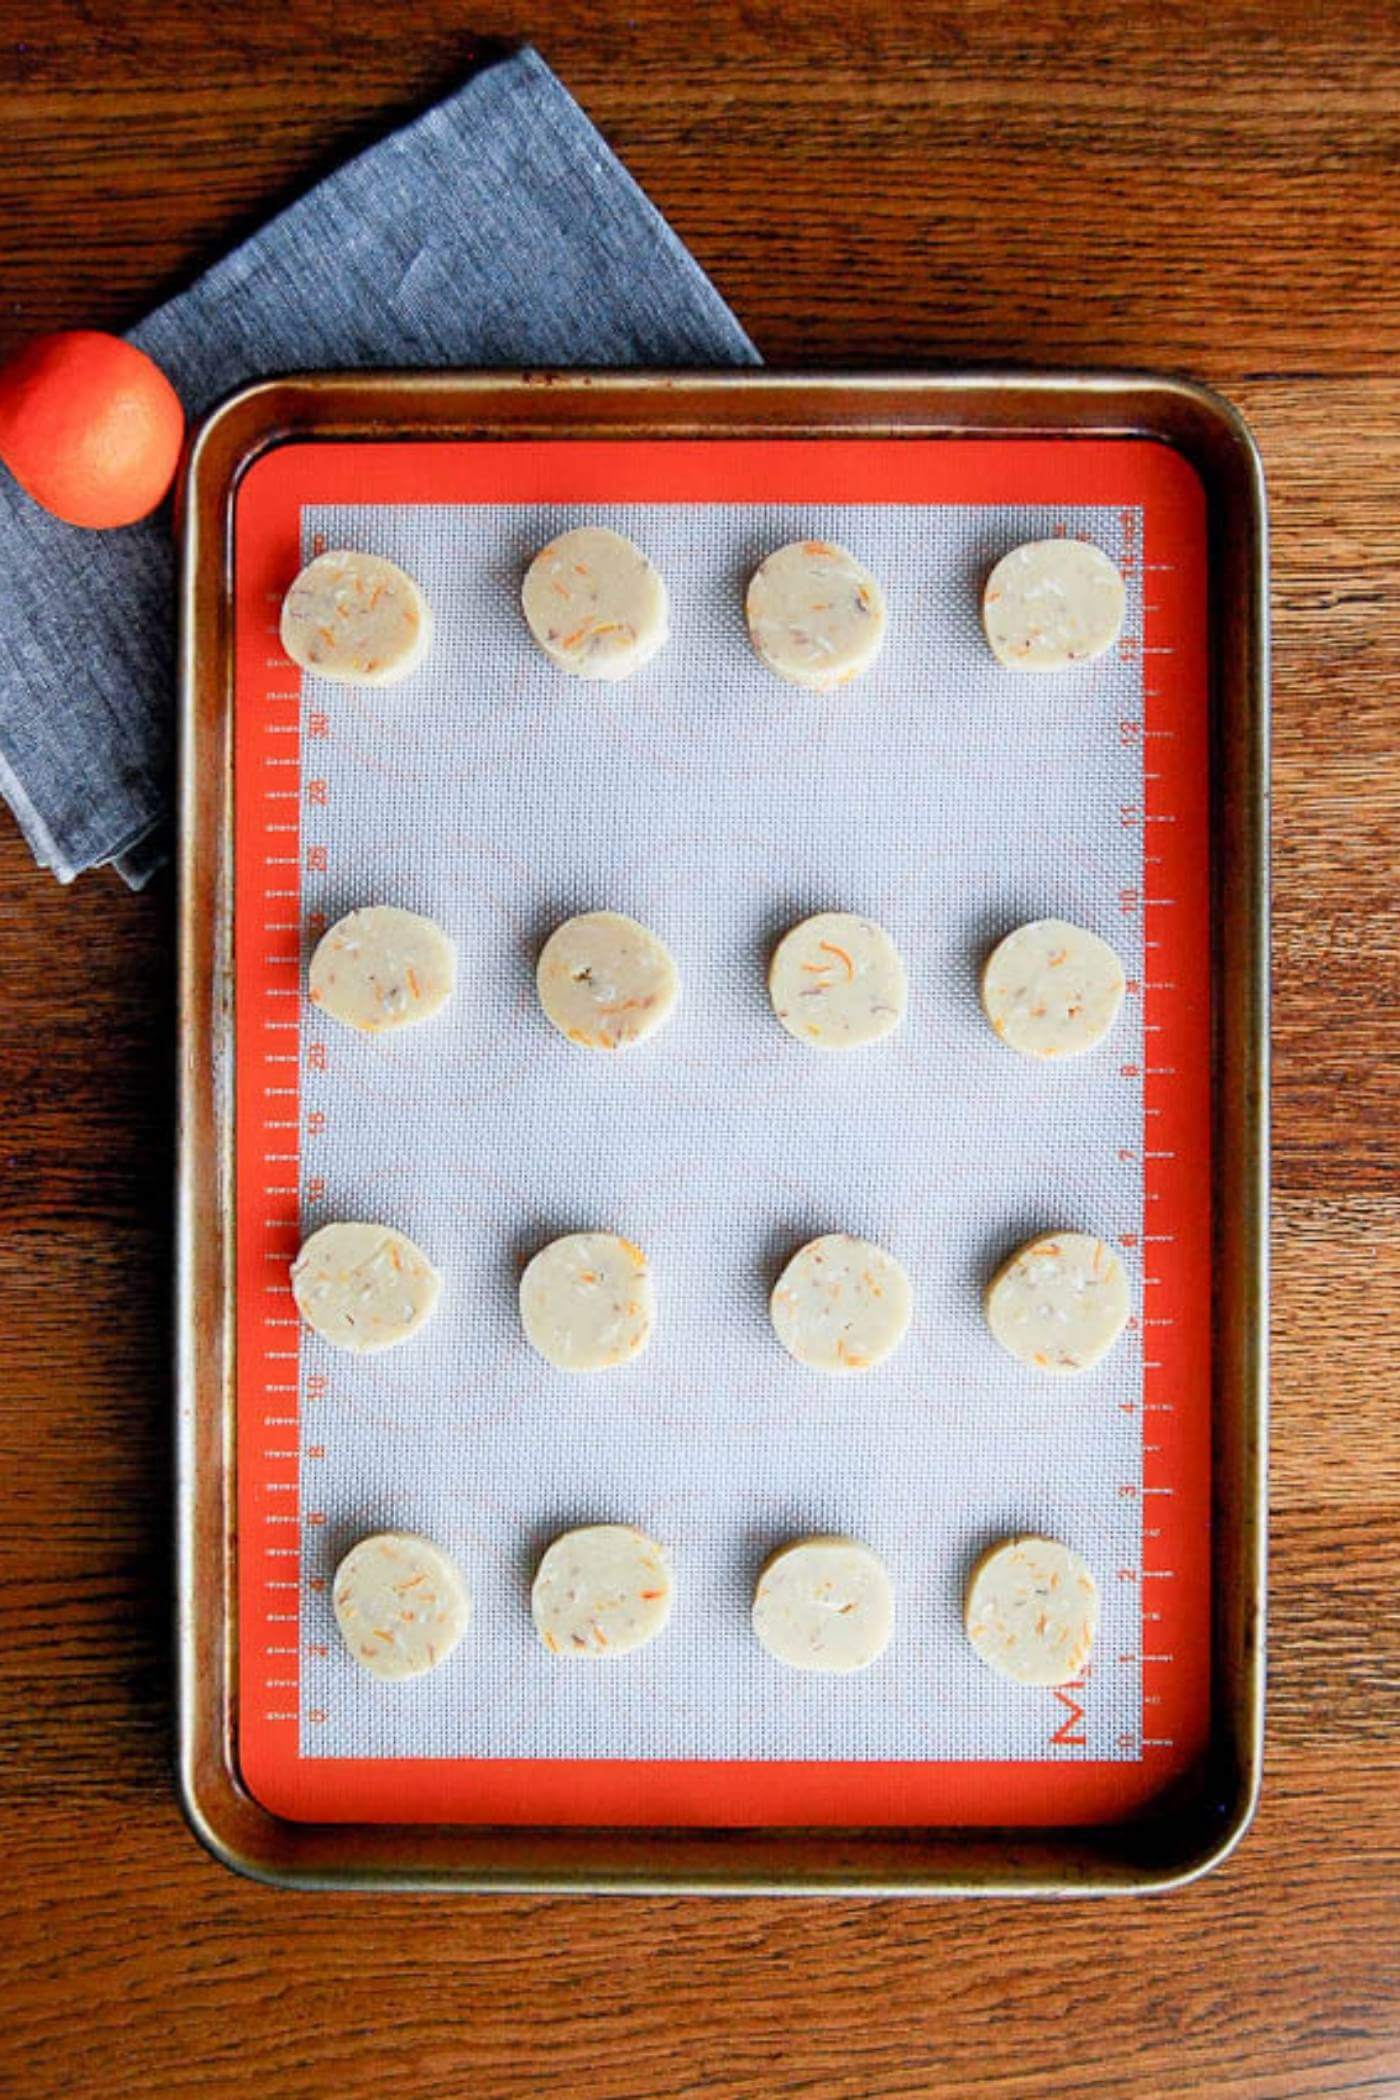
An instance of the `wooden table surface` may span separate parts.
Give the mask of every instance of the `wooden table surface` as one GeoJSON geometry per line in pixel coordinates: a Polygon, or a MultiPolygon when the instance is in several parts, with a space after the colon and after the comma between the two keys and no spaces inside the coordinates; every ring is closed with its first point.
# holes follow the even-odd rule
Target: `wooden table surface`
{"type": "MultiPolygon", "coordinates": [[[[1396,1511],[1397,987],[1397,224],[1392,176],[1400,95],[1393,15],[1383,0],[911,5],[909,0],[557,0],[539,8],[478,0],[473,30],[533,36],[779,366],[1011,361],[1181,368],[1226,390],[1254,423],[1270,475],[1275,520],[1277,1113],[1272,1698],[1265,1804],[1238,1856],[1190,1892],[1136,1904],[310,1899],[246,1886],[209,1862],[182,1826],[170,1780],[169,1434],[172,910],[168,886],[135,898],[105,874],[60,891],[0,814],[0,1792],[6,1860],[0,1888],[0,2093],[287,2100],[397,2090],[419,2100],[705,2096],[1268,2096],[1400,2093],[1397,1969],[1396,1511]]],[[[335,159],[453,84],[472,50],[454,1],[52,0],[11,14],[0,40],[0,352],[44,327],[124,324],[335,159]]]]}

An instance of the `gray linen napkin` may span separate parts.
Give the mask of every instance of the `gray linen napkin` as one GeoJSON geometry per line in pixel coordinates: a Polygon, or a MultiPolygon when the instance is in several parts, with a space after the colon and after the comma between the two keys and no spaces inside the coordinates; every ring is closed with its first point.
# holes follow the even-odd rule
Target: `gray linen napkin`
{"type": "MultiPolygon", "coordinates": [[[[698,366],[758,362],[754,348],[701,271],[540,58],[528,49],[483,68],[459,92],[329,177],[130,333],[171,376],[192,420],[241,383],[283,370],[397,366],[698,366]]],[[[139,888],[164,858],[174,679],[173,551],[168,513],[126,529],[97,533],[62,526],[0,474],[0,784],[38,860],[62,881],[108,861],[139,888]]]]}

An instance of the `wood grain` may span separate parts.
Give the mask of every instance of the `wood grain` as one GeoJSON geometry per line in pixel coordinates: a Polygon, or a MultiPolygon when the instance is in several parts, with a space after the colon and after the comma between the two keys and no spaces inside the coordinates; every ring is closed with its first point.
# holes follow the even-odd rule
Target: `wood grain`
{"type": "MultiPolygon", "coordinates": [[[[890,2100],[1197,2095],[1236,2100],[1400,2092],[1396,1551],[1397,1002],[1396,509],[1400,486],[1394,154],[1400,86],[1390,7],[1361,0],[1167,0],[1151,8],[783,0],[558,0],[539,15],[480,0],[474,33],[535,36],[778,363],[1097,361],[1187,368],[1233,393],[1262,439],[1275,515],[1278,1201],[1271,1730],[1265,1807],[1238,1856],[1207,1882],[1173,1899],[1106,1906],[296,1899],[236,1882],[207,1861],[181,1826],[170,1786],[168,1534],[171,901],[97,876],[60,892],[0,820],[0,1303],[0,1800],[6,1812],[0,2089],[7,2095],[292,2100],[403,2089],[419,2100],[522,2100],[558,2090],[589,2100],[890,2100]]],[[[323,168],[454,82],[474,48],[453,2],[54,0],[9,18],[0,39],[0,351],[43,326],[125,323],[323,168]]]]}

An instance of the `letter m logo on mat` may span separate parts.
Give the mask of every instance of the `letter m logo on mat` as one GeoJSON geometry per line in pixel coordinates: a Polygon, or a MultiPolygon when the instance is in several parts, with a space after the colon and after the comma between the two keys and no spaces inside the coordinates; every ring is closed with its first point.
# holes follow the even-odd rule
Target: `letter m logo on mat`
{"type": "Polygon", "coordinates": [[[1083,1730],[1084,1706],[1075,1695],[1086,1689],[1087,1677],[1082,1674],[1067,1685],[1055,1687],[1055,1697],[1066,1710],[1065,1717],[1051,1735],[1051,1746],[1087,1747],[1087,1740],[1083,1730]]]}

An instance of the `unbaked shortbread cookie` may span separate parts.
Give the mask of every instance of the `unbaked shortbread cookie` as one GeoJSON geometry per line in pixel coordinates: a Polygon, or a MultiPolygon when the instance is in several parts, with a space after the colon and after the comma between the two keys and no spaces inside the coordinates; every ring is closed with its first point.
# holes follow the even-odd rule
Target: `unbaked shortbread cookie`
{"type": "Polygon", "coordinates": [[[1121,1263],[1103,1240],[1085,1233],[1049,1233],[1022,1246],[1000,1269],[987,1288],[984,1301],[985,1317],[993,1336],[1021,1363],[1054,1374],[1070,1374],[1089,1368],[1108,1352],[1124,1328],[1131,1308],[1128,1280],[1121,1263]]]}
{"type": "Polygon", "coordinates": [[[668,600],[664,581],[643,552],[624,536],[605,527],[584,526],[563,533],[538,553],[524,577],[521,597],[526,620],[541,649],[560,668],[586,680],[619,680],[632,674],[659,652],[668,638],[668,600]]]}
{"type": "Polygon", "coordinates": [[[1002,1541],[983,1554],[972,1571],[964,1598],[964,1619],[969,1640],[980,1657],[1001,1674],[1025,1686],[1063,1685],[1077,1676],[1089,1658],[1098,1625],[1099,1599],[1094,1576],[1079,1555],[1060,1543],[1033,1535],[1002,1541]]]}
{"type": "Polygon", "coordinates": [[[887,1572],[877,1556],[865,1545],[845,1537],[820,1536],[795,1541],[777,1550],[765,1564],[756,1587],[752,1611],[753,1630],[763,1647],[778,1660],[798,1669],[848,1674],[873,1662],[887,1646],[893,1627],[893,1596],[887,1572]]]}
{"type": "Polygon", "coordinates": [[[672,1580],[661,1547],[640,1530],[622,1524],[603,1524],[573,1530],[556,1539],[544,1554],[532,1585],[531,1610],[538,1634],[551,1653],[577,1658],[621,1655],[648,1643],[664,1630],[672,1607],[672,1580]]]}
{"type": "Polygon", "coordinates": [[[382,1225],[356,1222],[327,1224],[304,1242],[291,1268],[292,1293],[303,1320],[327,1342],[355,1354],[386,1349],[405,1340],[425,1324],[436,1306],[442,1280],[425,1255],[406,1236],[382,1225]]]}
{"type": "Polygon", "coordinates": [[[772,553],[755,572],[747,588],[746,613],[752,644],[766,666],[785,681],[816,690],[829,690],[853,679],[874,663],[883,643],[886,625],[885,602],[879,584],[848,551],[822,540],[793,542],[772,553]]]}
{"type": "Polygon", "coordinates": [[[309,966],[308,993],[311,1003],[340,1022],[364,1033],[383,1032],[419,1022],[437,1012],[451,995],[455,980],[455,947],[433,921],[398,907],[385,905],[354,910],[329,929],[318,944],[309,966]]]}
{"type": "Polygon", "coordinates": [[[465,1582],[452,1560],[429,1540],[410,1534],[382,1533],[360,1540],[338,1565],[333,1582],[333,1603],[337,1622],[351,1656],[370,1674],[385,1681],[419,1676],[443,1662],[460,1641],[470,1619],[471,1599],[465,1582]]]}
{"type": "Polygon", "coordinates": [[[982,975],[980,999],[991,1027],[1006,1044],[1025,1055],[1045,1059],[1080,1055],[1094,1048],[1108,1033],[1119,1013],[1126,985],[1122,967],[1114,951],[1094,933],[1056,918],[1025,924],[1006,936],[988,958],[982,975]]]}
{"type": "Polygon", "coordinates": [[[1118,640],[1125,616],[1125,586],[1119,570],[1099,548],[1087,542],[1067,538],[1031,542],[1014,549],[997,563],[985,585],[982,608],[984,629],[992,652],[1007,669],[1054,672],[1100,656],[1118,640]]]}
{"type": "Polygon", "coordinates": [[[893,1257],[863,1238],[833,1233],[808,1242],[788,1263],[773,1291],[770,1308],[773,1325],[783,1346],[802,1364],[837,1375],[870,1369],[890,1355],[905,1335],[911,1313],[911,1289],[905,1272],[893,1257]]]}
{"type": "Polygon", "coordinates": [[[678,997],[679,979],[674,961],[663,943],[647,929],[624,915],[609,910],[580,914],[557,927],[545,944],[537,964],[537,987],[543,1011],[556,1028],[572,1041],[591,1049],[611,1051],[630,1046],[653,1033],[669,1018],[678,997]]]}
{"type": "Polygon", "coordinates": [[[280,626],[282,645],[295,663],[318,676],[343,683],[382,686],[406,678],[421,662],[429,645],[432,624],[429,608],[417,584],[397,565],[377,555],[341,550],[319,555],[299,573],[283,601],[280,626]]]}
{"type": "Polygon", "coordinates": [[[888,935],[874,922],[851,913],[826,912],[811,917],[791,929],[780,942],[770,964],[768,987],[776,1015],[790,1034],[823,1049],[847,1049],[879,1039],[897,1027],[906,1010],[907,988],[903,962],[888,935]]]}
{"type": "Polygon", "coordinates": [[[520,1283],[520,1308],[525,1334],[535,1349],[555,1367],[570,1371],[594,1371],[619,1365],[639,1354],[649,1342],[654,1318],[654,1296],[647,1258],[632,1241],[607,1233],[587,1232],[567,1235],[545,1246],[528,1264],[520,1283]]]}

